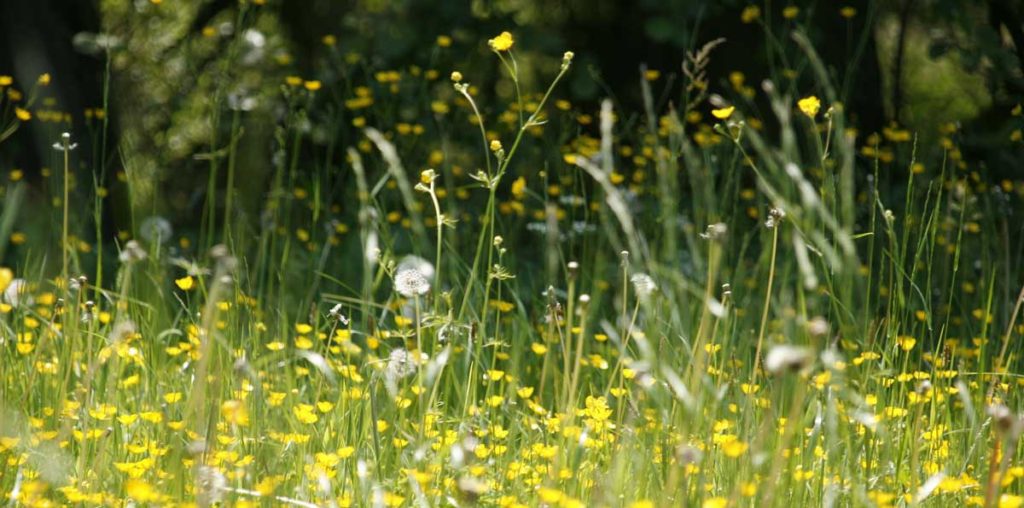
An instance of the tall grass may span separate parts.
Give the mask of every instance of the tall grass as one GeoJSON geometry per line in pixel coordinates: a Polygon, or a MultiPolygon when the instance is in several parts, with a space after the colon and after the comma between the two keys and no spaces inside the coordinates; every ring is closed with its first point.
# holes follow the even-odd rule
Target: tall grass
{"type": "MultiPolygon", "coordinates": [[[[511,104],[480,104],[474,76],[455,75],[432,97],[379,96],[367,112],[312,80],[290,80],[282,89],[283,114],[273,145],[274,170],[257,220],[239,206],[241,111],[221,119],[229,137],[211,136],[205,201],[195,228],[175,236],[161,220],[136,217],[115,243],[101,218],[106,188],[81,189],[69,136],[61,139],[62,183],[45,180],[37,191],[63,199],[34,205],[57,220],[33,227],[17,177],[4,188],[0,248],[14,269],[2,271],[0,391],[0,487],[13,505],[60,505],[539,506],[1021,506],[1019,387],[1020,242],[1012,216],[1020,211],[1021,183],[990,184],[958,151],[956,129],[944,126],[941,146],[917,146],[914,134],[895,127],[873,136],[855,133],[827,72],[807,39],[797,33],[792,59],[810,69],[812,89],[766,79],[756,103],[745,98],[742,82],[718,87],[705,70],[717,42],[688,55],[678,106],[655,103],[657,81],[642,73],[643,110],[631,113],[606,100],[598,111],[577,110],[560,98],[560,80],[572,70],[573,53],[565,53],[542,92],[525,89],[512,44],[499,36],[490,45],[515,93],[511,104]],[[349,131],[350,146],[312,144],[307,126],[313,120],[330,132],[349,131]],[[394,112],[405,100],[423,114],[414,126],[394,112]],[[58,272],[44,245],[59,238],[62,262],[58,272]],[[96,229],[94,245],[80,239],[88,225],[96,229]],[[11,250],[6,243],[13,230],[26,233],[11,250]],[[341,168],[332,164],[332,153],[345,153],[341,168]]],[[[131,198],[133,178],[119,188],[131,198]]]]}

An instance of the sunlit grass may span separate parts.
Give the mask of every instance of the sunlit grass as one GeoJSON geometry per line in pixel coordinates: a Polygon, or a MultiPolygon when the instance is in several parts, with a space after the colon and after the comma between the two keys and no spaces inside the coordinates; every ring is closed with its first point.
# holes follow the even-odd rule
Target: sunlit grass
{"type": "MultiPolygon", "coordinates": [[[[809,42],[795,35],[796,55],[811,70],[808,90],[770,80],[754,86],[735,73],[711,96],[706,68],[717,41],[687,56],[680,105],[655,103],[658,73],[643,74],[644,112],[578,109],[560,96],[560,81],[573,70],[574,53],[567,51],[543,88],[529,91],[520,78],[514,34],[504,33],[487,42],[514,91],[510,104],[481,104],[475,76],[452,70],[449,81],[382,71],[366,84],[289,77],[282,85],[283,114],[273,148],[274,171],[257,219],[239,212],[244,169],[236,164],[241,110],[226,112],[224,137],[212,136],[202,214],[178,234],[162,217],[131,217],[131,231],[106,231],[100,208],[109,190],[74,172],[74,137],[55,138],[63,165],[46,179],[37,208],[50,227],[34,226],[20,205],[30,184],[12,170],[3,191],[3,245],[13,268],[0,270],[0,488],[13,505],[584,506],[1021,506],[1019,358],[1019,252],[1009,223],[1021,210],[1022,183],[1007,181],[994,188],[961,157],[956,126],[942,126],[940,146],[916,147],[914,135],[898,126],[870,135],[856,133],[809,42]],[[419,100],[416,120],[392,113],[418,78],[438,95],[419,100]],[[312,144],[311,120],[320,128],[352,131],[351,146],[312,144]],[[324,150],[345,154],[342,168],[331,165],[324,150]],[[771,111],[759,113],[751,94],[759,94],[771,111]]],[[[0,133],[31,120],[31,100],[4,94],[0,133]]],[[[117,183],[131,202],[134,178],[126,174],[117,183]]]]}

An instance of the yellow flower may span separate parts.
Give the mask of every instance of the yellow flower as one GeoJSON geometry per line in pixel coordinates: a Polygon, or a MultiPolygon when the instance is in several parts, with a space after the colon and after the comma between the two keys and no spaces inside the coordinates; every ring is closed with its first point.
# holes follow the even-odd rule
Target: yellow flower
{"type": "Polygon", "coordinates": [[[744,442],[737,439],[733,439],[724,444],[722,448],[725,455],[731,458],[737,458],[744,454],[748,450],[749,446],[744,442]]]}
{"type": "Polygon", "coordinates": [[[304,82],[304,86],[307,90],[312,91],[316,91],[320,89],[322,85],[320,81],[316,80],[310,80],[304,82]]]}
{"type": "Polygon", "coordinates": [[[706,500],[702,503],[702,508],[725,508],[728,504],[728,500],[723,497],[714,497],[706,500]]]}
{"type": "Polygon", "coordinates": [[[452,43],[451,37],[446,35],[439,35],[436,40],[437,46],[444,48],[450,47],[452,43]]]}
{"type": "Polygon", "coordinates": [[[175,285],[180,289],[184,291],[188,291],[194,288],[194,280],[192,276],[188,275],[186,276],[175,280],[175,285]]]}
{"type": "Polygon", "coordinates": [[[804,114],[813,119],[819,112],[821,105],[820,100],[815,96],[808,96],[798,101],[798,107],[804,114]]]}
{"type": "Polygon", "coordinates": [[[725,120],[731,117],[735,110],[735,106],[731,106],[723,108],[717,109],[713,109],[711,113],[716,118],[720,120],[725,120]]]}
{"type": "Polygon", "coordinates": [[[4,86],[8,86],[12,84],[13,83],[13,79],[11,76],[7,75],[0,75],[0,87],[4,86]]]}
{"type": "Polygon", "coordinates": [[[489,45],[493,50],[501,52],[510,50],[514,44],[514,40],[512,34],[506,31],[496,37],[489,40],[489,45]]]}
{"type": "Polygon", "coordinates": [[[153,487],[144,481],[136,479],[130,479],[125,486],[125,490],[129,497],[137,501],[145,503],[153,502],[159,500],[161,496],[159,494],[153,487]]]}
{"type": "Polygon", "coordinates": [[[19,107],[15,107],[15,114],[18,119],[22,121],[29,121],[32,117],[32,113],[27,110],[19,107]]]}
{"type": "Polygon", "coordinates": [[[450,77],[453,82],[458,83],[462,81],[463,80],[463,76],[461,72],[457,71],[453,71],[450,77]]]}
{"type": "Polygon", "coordinates": [[[490,142],[490,150],[496,152],[502,149],[502,143],[498,140],[495,139],[490,142]]]}
{"type": "Polygon", "coordinates": [[[1024,497],[1008,494],[1001,494],[998,504],[999,508],[1020,508],[1024,503],[1024,497]]]}
{"type": "Polygon", "coordinates": [[[49,85],[51,81],[51,77],[49,73],[44,73],[38,77],[37,82],[40,86],[45,86],[49,85]]]}
{"type": "Polygon", "coordinates": [[[13,271],[8,268],[4,267],[0,269],[0,292],[3,292],[15,278],[13,271]]]}
{"type": "Polygon", "coordinates": [[[793,6],[788,6],[783,9],[783,17],[786,19],[792,19],[796,18],[799,14],[799,7],[793,6]]]}
{"type": "Polygon", "coordinates": [[[850,6],[845,6],[840,9],[840,15],[846,19],[850,19],[856,16],[857,11],[854,7],[850,6]]]}
{"type": "Polygon", "coordinates": [[[760,7],[753,5],[749,5],[745,7],[741,13],[741,21],[746,24],[752,23],[760,17],[761,13],[760,7]]]}
{"type": "Polygon", "coordinates": [[[249,413],[245,403],[239,400],[226,400],[221,405],[221,414],[225,421],[231,424],[242,426],[247,426],[249,423],[249,413]]]}

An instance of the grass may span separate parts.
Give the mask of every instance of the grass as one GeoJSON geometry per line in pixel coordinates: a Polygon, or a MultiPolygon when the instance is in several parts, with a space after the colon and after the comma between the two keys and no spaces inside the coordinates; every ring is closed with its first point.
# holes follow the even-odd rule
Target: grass
{"type": "MultiPolygon", "coordinates": [[[[3,194],[4,251],[13,268],[1,270],[0,487],[12,505],[511,506],[1021,506],[1019,332],[1020,236],[1014,225],[1024,185],[1008,181],[993,186],[959,154],[957,129],[943,126],[940,146],[917,147],[914,135],[897,127],[869,136],[855,134],[811,44],[797,35],[794,47],[822,99],[819,111],[794,82],[763,85],[764,111],[747,98],[742,78],[709,100],[704,70],[714,46],[691,55],[679,108],[655,104],[655,75],[644,81],[645,111],[618,111],[610,100],[589,114],[559,98],[559,82],[573,67],[567,52],[542,94],[523,89],[512,42],[492,47],[516,93],[507,105],[481,105],[471,76],[432,85],[440,98],[408,99],[423,111],[422,122],[397,121],[403,94],[387,95],[389,77],[347,98],[325,98],[320,81],[292,79],[281,89],[288,111],[274,135],[274,173],[257,221],[243,212],[233,183],[245,177],[236,163],[243,121],[235,111],[226,137],[211,136],[208,183],[201,218],[176,236],[165,219],[143,217],[148,204],[133,203],[132,230],[113,237],[102,217],[107,188],[77,182],[73,139],[60,141],[61,172],[42,181],[37,226],[21,204],[30,184],[13,172],[3,194]],[[354,132],[346,146],[314,144],[305,123],[354,132]],[[61,263],[57,268],[46,245],[57,240],[61,263]],[[410,160],[430,161],[422,171],[409,171],[410,160]]],[[[5,132],[20,125],[9,100],[3,104],[5,132]]],[[[132,178],[127,173],[114,190],[133,202],[132,178]]],[[[105,120],[85,132],[106,140],[105,120]]]]}

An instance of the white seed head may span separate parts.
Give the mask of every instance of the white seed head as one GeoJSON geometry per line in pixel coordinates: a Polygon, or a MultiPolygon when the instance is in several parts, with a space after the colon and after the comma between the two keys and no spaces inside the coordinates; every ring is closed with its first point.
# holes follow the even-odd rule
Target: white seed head
{"type": "Polygon", "coordinates": [[[718,240],[724,237],[728,230],[727,224],[722,223],[715,223],[707,226],[705,232],[701,234],[701,237],[708,240],[718,240]]]}
{"type": "Polygon", "coordinates": [[[398,271],[394,279],[395,290],[400,294],[409,298],[420,296],[428,292],[430,288],[430,283],[420,270],[413,268],[406,268],[398,271]]]}
{"type": "Polygon", "coordinates": [[[209,466],[202,466],[198,471],[196,478],[196,498],[199,506],[211,506],[220,502],[227,487],[227,481],[224,475],[216,468],[209,466]]]}
{"type": "Polygon", "coordinates": [[[631,278],[631,282],[639,299],[647,299],[657,290],[657,286],[654,280],[650,276],[645,273],[636,273],[631,278]]]}
{"type": "Polygon", "coordinates": [[[772,348],[767,355],[764,365],[766,371],[773,374],[779,374],[787,372],[796,372],[802,370],[809,365],[813,358],[813,355],[809,349],[805,347],[789,345],[780,345],[772,348]]]}
{"type": "Polygon", "coordinates": [[[125,245],[119,256],[120,262],[124,264],[133,264],[145,260],[149,254],[142,248],[138,242],[134,240],[130,240],[125,245]]]}
{"type": "Polygon", "coordinates": [[[407,350],[399,348],[392,351],[389,356],[387,366],[387,376],[391,379],[398,380],[408,376],[415,372],[416,366],[413,357],[407,350]]]}
{"type": "Polygon", "coordinates": [[[423,276],[425,278],[429,280],[433,278],[435,274],[435,268],[431,262],[419,256],[413,255],[407,255],[400,260],[396,267],[397,272],[400,272],[406,269],[414,269],[419,271],[423,276]]]}
{"type": "Polygon", "coordinates": [[[27,281],[21,278],[17,278],[10,281],[3,293],[3,300],[11,306],[16,307],[23,305],[32,305],[32,298],[29,294],[29,287],[27,281]]]}
{"type": "Polygon", "coordinates": [[[151,216],[144,219],[141,223],[139,229],[139,234],[142,239],[149,243],[166,243],[171,239],[173,232],[173,228],[168,220],[159,216],[151,216]]]}

